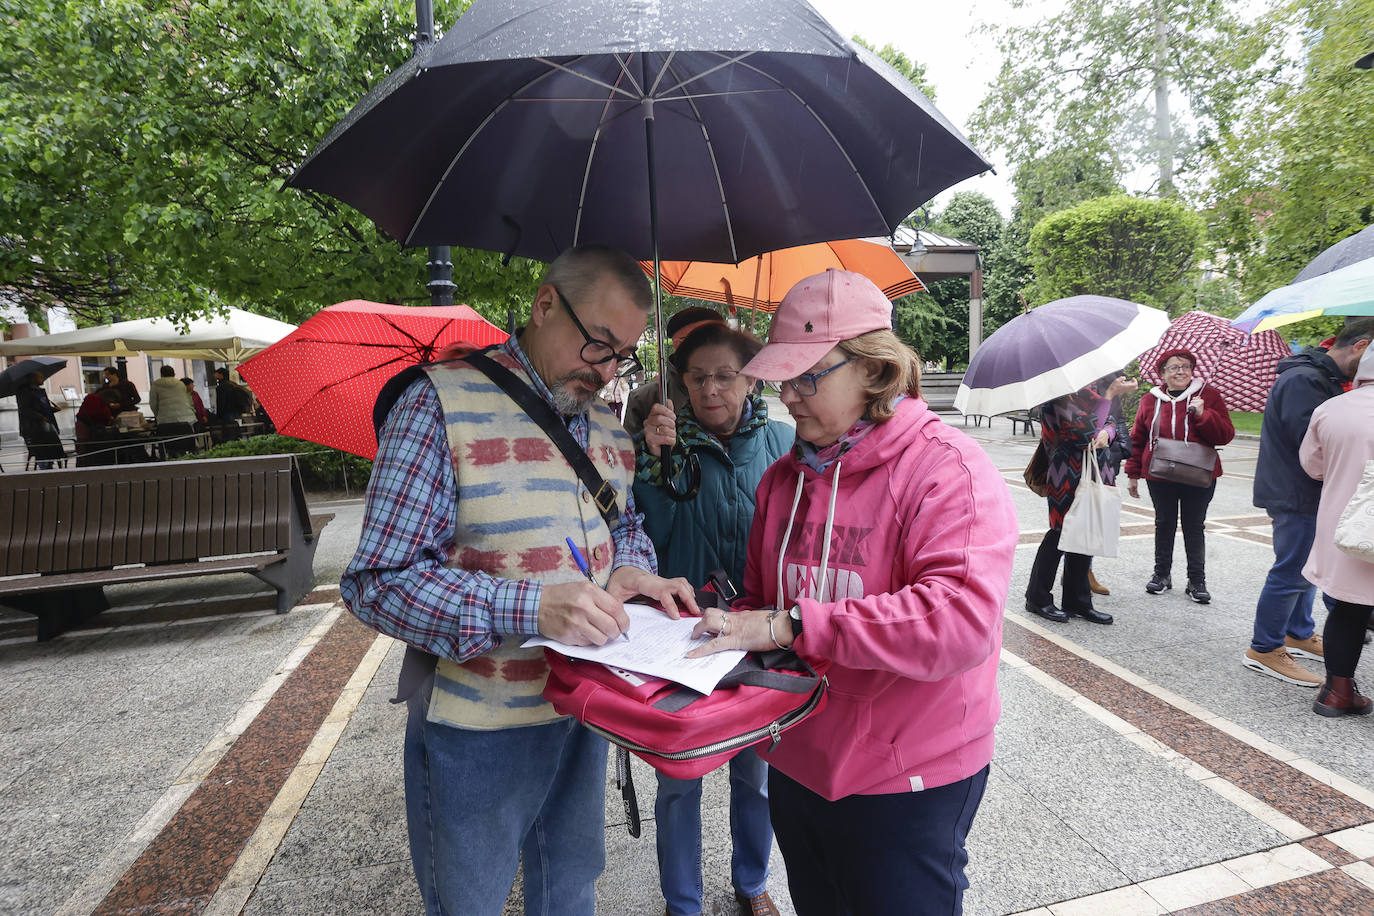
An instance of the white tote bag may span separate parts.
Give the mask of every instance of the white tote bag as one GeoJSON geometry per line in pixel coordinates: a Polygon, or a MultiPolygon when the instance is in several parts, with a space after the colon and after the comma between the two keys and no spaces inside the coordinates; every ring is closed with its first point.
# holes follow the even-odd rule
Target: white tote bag
{"type": "Polygon", "coordinates": [[[1374,563],[1374,459],[1366,463],[1362,478],[1346,508],[1342,512],[1335,531],[1335,544],[1341,550],[1358,559],[1374,563]]]}
{"type": "Polygon", "coordinates": [[[1091,556],[1116,557],[1118,553],[1122,499],[1116,487],[1103,484],[1094,451],[1090,448],[1085,450],[1080,480],[1073,501],[1064,518],[1059,545],[1060,551],[1091,556]]]}

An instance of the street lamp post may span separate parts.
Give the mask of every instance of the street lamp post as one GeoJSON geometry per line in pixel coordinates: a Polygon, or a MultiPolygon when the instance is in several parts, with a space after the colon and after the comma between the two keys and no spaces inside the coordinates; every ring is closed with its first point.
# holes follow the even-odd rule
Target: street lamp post
{"type": "MultiPolygon", "coordinates": [[[[429,246],[427,264],[429,279],[427,285],[433,306],[450,306],[454,304],[454,293],[456,285],[452,280],[452,266],[450,246],[429,246]]],[[[417,54],[434,41],[433,0],[416,0],[416,37],[413,51],[417,54]]]]}

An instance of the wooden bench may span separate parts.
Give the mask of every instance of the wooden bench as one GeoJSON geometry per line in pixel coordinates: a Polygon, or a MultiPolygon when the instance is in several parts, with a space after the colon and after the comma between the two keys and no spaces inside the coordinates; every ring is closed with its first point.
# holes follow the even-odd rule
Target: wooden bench
{"type": "MultiPolygon", "coordinates": [[[[920,380],[922,395],[931,409],[937,412],[949,413],[955,411],[954,402],[963,378],[963,372],[923,372],[920,380]]],[[[980,426],[986,418],[990,424],[991,418],[975,414],[965,414],[963,418],[965,427],[970,419],[974,420],[976,426],[980,426]]]]}
{"type": "Polygon", "coordinates": [[[320,531],[334,516],[309,514],[298,469],[290,454],[29,472],[0,476],[0,603],[38,616],[38,638],[45,641],[109,606],[102,589],[106,585],[225,573],[250,573],[277,589],[277,613],[285,613],[314,587],[313,558],[320,531]]]}

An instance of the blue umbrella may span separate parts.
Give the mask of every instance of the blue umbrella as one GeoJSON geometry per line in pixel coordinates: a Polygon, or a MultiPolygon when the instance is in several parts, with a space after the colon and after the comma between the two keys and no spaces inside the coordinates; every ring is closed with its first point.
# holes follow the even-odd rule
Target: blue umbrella
{"type": "Polygon", "coordinates": [[[1310,279],[1280,287],[1268,293],[1232,321],[1233,326],[1252,332],[1262,331],[1310,318],[1325,316],[1374,316],[1374,258],[1367,258],[1336,270],[1318,275],[1310,279]]]}
{"type": "Polygon", "coordinates": [[[1082,295],[1049,302],[1013,319],[993,333],[974,353],[955,398],[954,407],[965,414],[989,416],[1031,408],[1075,391],[1123,367],[1156,344],[1170,325],[1165,311],[1106,296],[1082,295]]]}

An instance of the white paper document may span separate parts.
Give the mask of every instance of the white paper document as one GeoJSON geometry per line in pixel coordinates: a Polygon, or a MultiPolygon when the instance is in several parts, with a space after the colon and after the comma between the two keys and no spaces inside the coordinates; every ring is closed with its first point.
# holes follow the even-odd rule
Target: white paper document
{"type": "Polygon", "coordinates": [[[657,609],[643,605],[628,603],[625,608],[630,618],[629,639],[617,638],[602,646],[571,646],[543,637],[534,637],[524,643],[524,647],[545,646],[566,656],[599,662],[611,667],[669,679],[705,694],[709,693],[745,654],[743,650],[727,650],[704,658],[687,659],[686,652],[704,643],[705,639],[692,639],[691,632],[699,618],[689,617],[673,620],[657,609]]]}

